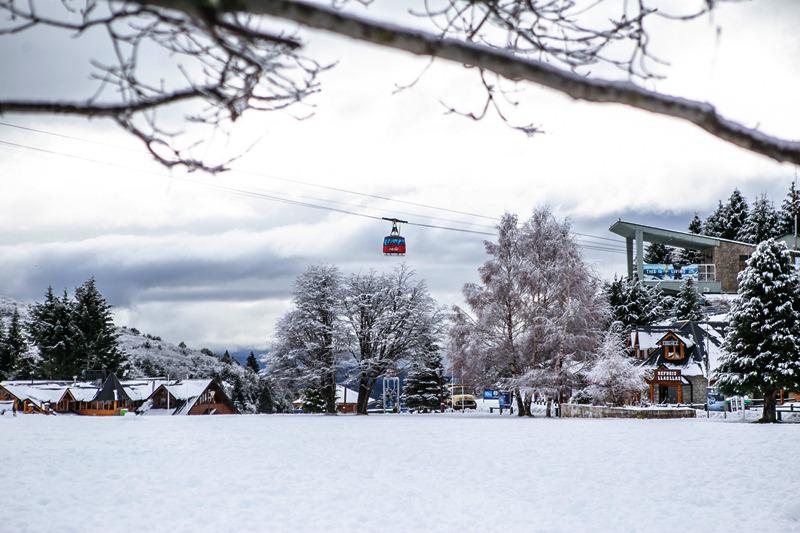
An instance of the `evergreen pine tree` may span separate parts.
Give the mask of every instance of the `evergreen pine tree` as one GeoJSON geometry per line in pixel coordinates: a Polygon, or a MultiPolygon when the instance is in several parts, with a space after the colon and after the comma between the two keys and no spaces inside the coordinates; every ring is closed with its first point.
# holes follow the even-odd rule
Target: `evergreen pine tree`
{"type": "Polygon", "coordinates": [[[98,289],[93,276],[75,290],[75,303],[73,309],[73,319],[76,333],[75,338],[75,350],[81,359],[80,364],[81,369],[88,371],[103,370],[108,373],[116,373],[120,378],[124,374],[125,368],[126,356],[119,348],[118,340],[119,336],[115,329],[111,308],[98,289]]]}
{"type": "Polygon", "coordinates": [[[303,400],[303,411],[306,413],[320,413],[325,411],[326,403],[321,390],[319,386],[310,386],[305,389],[302,394],[303,400]]]}
{"type": "Polygon", "coordinates": [[[16,378],[19,372],[27,373],[27,367],[29,363],[28,346],[23,331],[23,326],[18,309],[15,306],[4,342],[5,348],[8,353],[8,357],[10,376],[16,378]]]}
{"type": "Polygon", "coordinates": [[[665,299],[661,290],[656,287],[648,287],[639,281],[638,276],[628,279],[622,279],[618,288],[613,288],[613,283],[606,294],[609,299],[612,320],[621,325],[625,330],[638,326],[651,324],[665,317],[666,313],[665,306],[665,299]],[[612,293],[615,301],[611,300],[612,293]]]}
{"type": "Polygon", "coordinates": [[[644,258],[644,263],[655,264],[672,264],[672,249],[663,244],[655,243],[650,243],[645,251],[644,258]]]}
{"type": "MultiPolygon", "coordinates": [[[[681,249],[680,253],[676,262],[677,264],[684,265],[700,264],[703,260],[702,255],[699,251],[690,249],[681,249]]],[[[697,213],[695,213],[693,218],[688,227],[689,232],[695,234],[701,234],[703,231],[703,225],[701,220],[697,213]]]]}
{"type": "Polygon", "coordinates": [[[718,201],[718,207],[713,213],[709,215],[703,224],[703,234],[714,237],[721,237],[724,230],[727,217],[727,212],[721,201],[718,201]]]}
{"type": "Polygon", "coordinates": [[[800,281],[795,271],[788,251],[784,243],[769,239],[761,243],[748,261],[747,267],[740,275],[738,295],[734,301],[729,315],[730,321],[723,346],[724,352],[717,370],[717,382],[723,393],[730,394],[758,394],[764,398],[763,422],[776,422],[776,395],[781,389],[796,390],[800,389],[800,281]]]}
{"type": "Polygon", "coordinates": [[[259,389],[257,401],[256,412],[261,413],[271,414],[275,412],[274,402],[270,385],[266,379],[259,379],[259,389]]]}
{"type": "Polygon", "coordinates": [[[795,227],[796,217],[800,216],[800,193],[797,189],[794,182],[792,182],[788,193],[782,204],[781,208],[778,214],[778,227],[776,233],[777,237],[789,234],[793,235],[795,231],[795,227]]]}
{"type": "Polygon", "coordinates": [[[233,385],[231,399],[237,409],[241,412],[247,412],[248,409],[244,386],[241,379],[237,374],[233,378],[233,385]]]}
{"type": "Polygon", "coordinates": [[[739,238],[739,234],[747,220],[749,211],[747,202],[737,187],[732,193],[724,209],[725,217],[720,237],[727,239],[735,240],[739,238]]]}
{"type": "Polygon", "coordinates": [[[737,238],[742,241],[754,244],[757,244],[772,237],[777,236],[778,217],[772,204],[763,194],[755,202],[744,224],[740,230],[737,238]]]}
{"type": "Polygon", "coordinates": [[[248,356],[246,362],[246,367],[250,369],[257,374],[260,372],[260,366],[253,352],[251,351],[248,356]]]}
{"type": "Polygon", "coordinates": [[[703,306],[703,301],[696,289],[696,285],[693,279],[689,278],[683,283],[675,301],[674,311],[678,320],[688,320],[697,321],[704,319],[703,306]]]}
{"type": "Polygon", "coordinates": [[[426,412],[441,410],[446,401],[448,391],[445,378],[442,357],[437,346],[433,342],[428,342],[423,352],[418,355],[412,362],[404,384],[402,399],[406,406],[410,409],[426,412]]]}
{"type": "Polygon", "coordinates": [[[4,326],[2,318],[0,316],[0,381],[10,379],[14,365],[11,359],[11,353],[6,344],[5,339],[4,326]]]}
{"type": "Polygon", "coordinates": [[[229,365],[233,365],[234,363],[233,357],[230,355],[228,350],[226,349],[221,359],[222,362],[229,365]]]}
{"type": "Polygon", "coordinates": [[[32,341],[38,348],[41,358],[39,366],[36,372],[40,377],[51,379],[70,379],[78,374],[81,364],[74,349],[75,339],[75,328],[72,320],[73,316],[72,308],[74,303],[70,301],[66,289],[61,300],[53,294],[52,287],[48,287],[44,302],[34,304],[31,308],[30,320],[28,326],[29,334],[32,341]]]}

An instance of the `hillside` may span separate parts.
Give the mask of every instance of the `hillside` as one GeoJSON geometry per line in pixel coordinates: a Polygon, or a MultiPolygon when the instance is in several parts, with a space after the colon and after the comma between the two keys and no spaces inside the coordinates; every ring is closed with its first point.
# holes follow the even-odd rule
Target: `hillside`
{"type": "MultiPolygon", "coordinates": [[[[221,382],[229,395],[237,404],[241,410],[250,411],[254,410],[259,388],[258,376],[238,363],[227,364],[217,357],[194,349],[181,347],[172,343],[164,341],[159,336],[143,333],[136,329],[123,326],[117,328],[120,348],[127,354],[129,370],[124,377],[131,378],[163,376],[174,379],[205,378],[216,378],[221,382]]],[[[29,318],[28,304],[0,295],[0,319],[6,325],[15,307],[19,310],[23,321],[27,322],[29,318]]],[[[31,347],[29,352],[37,354],[36,347],[31,347]]]]}

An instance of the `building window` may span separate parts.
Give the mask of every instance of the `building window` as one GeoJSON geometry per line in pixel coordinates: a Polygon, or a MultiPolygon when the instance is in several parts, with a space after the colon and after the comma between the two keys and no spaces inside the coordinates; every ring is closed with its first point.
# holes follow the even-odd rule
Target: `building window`
{"type": "Polygon", "coordinates": [[[740,273],[742,271],[746,268],[747,264],[747,260],[748,260],[750,256],[748,255],[739,255],[739,265],[738,269],[740,273]]]}

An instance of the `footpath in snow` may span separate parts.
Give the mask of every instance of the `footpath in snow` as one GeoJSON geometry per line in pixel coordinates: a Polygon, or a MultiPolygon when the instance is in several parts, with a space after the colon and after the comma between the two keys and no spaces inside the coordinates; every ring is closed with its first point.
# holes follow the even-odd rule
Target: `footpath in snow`
{"type": "Polygon", "coordinates": [[[566,531],[800,531],[800,500],[784,497],[782,490],[800,478],[800,464],[785,447],[796,440],[798,425],[767,426],[718,420],[563,420],[453,414],[449,415],[294,416],[144,417],[97,418],[60,416],[0,417],[4,448],[2,470],[4,485],[12,490],[0,503],[0,532],[51,532],[268,532],[371,531],[391,532],[566,531]]]}

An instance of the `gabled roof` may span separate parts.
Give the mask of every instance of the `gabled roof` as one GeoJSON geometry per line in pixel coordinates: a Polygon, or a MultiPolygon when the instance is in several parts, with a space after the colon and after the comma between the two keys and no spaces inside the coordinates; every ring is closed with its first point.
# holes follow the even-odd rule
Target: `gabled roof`
{"type": "Polygon", "coordinates": [[[683,360],[679,361],[666,359],[663,347],[658,347],[640,364],[645,367],[656,368],[663,365],[668,368],[680,369],[683,375],[699,375],[710,376],[716,369],[722,349],[723,335],[727,324],[723,322],[697,321],[677,321],[669,325],[648,326],[637,328],[638,332],[644,331],[652,334],[663,332],[662,338],[670,331],[680,338],[687,346],[683,360]]]}
{"type": "Polygon", "coordinates": [[[126,400],[130,401],[131,399],[117,378],[115,374],[111,373],[106,379],[102,386],[91,401],[121,401],[126,400]]]}

